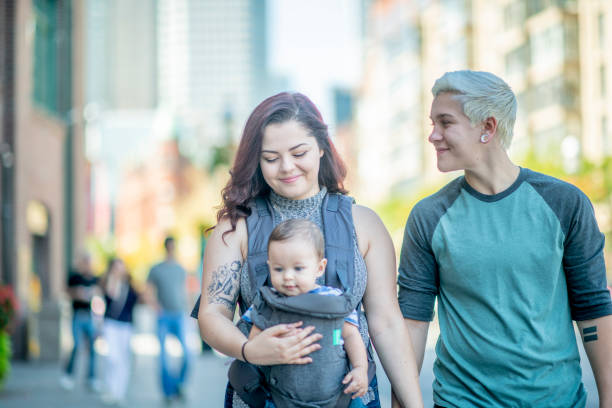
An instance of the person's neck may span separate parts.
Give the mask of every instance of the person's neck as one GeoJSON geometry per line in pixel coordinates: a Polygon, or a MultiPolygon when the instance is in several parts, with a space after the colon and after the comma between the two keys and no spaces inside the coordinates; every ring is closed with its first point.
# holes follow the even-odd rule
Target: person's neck
{"type": "Polygon", "coordinates": [[[467,182],[472,188],[480,193],[487,195],[494,195],[503,192],[513,184],[517,179],[521,169],[513,163],[509,158],[505,150],[500,148],[495,150],[476,166],[472,169],[465,169],[465,178],[467,182]]]}

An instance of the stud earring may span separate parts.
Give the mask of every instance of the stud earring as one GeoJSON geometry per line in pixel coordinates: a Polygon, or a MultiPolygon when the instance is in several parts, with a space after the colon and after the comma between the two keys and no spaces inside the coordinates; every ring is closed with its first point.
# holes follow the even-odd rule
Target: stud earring
{"type": "Polygon", "coordinates": [[[485,133],[481,135],[480,140],[481,143],[486,143],[488,140],[488,135],[485,133]]]}

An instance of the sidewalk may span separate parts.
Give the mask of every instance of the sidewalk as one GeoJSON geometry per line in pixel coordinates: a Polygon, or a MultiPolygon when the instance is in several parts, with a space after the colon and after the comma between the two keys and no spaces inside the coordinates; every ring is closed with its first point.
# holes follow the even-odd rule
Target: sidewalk
{"type": "MultiPolygon", "coordinates": [[[[73,391],[66,391],[59,386],[60,368],[57,364],[46,364],[14,362],[11,375],[0,395],[0,405],[4,408],[62,408],[105,407],[99,395],[88,390],[82,380],[73,391]]],[[[211,352],[191,358],[193,363],[185,392],[186,398],[184,403],[174,402],[172,406],[189,408],[194,407],[219,407],[223,405],[224,391],[227,368],[225,364],[228,359],[218,357],[211,352]]],[[[133,362],[133,369],[126,402],[126,407],[145,408],[167,407],[163,400],[158,375],[158,359],[154,356],[135,355],[133,362]]]]}
{"type": "MultiPolygon", "coordinates": [[[[58,364],[27,363],[15,361],[12,365],[12,372],[4,388],[0,393],[0,407],[5,408],[105,408],[98,394],[90,392],[85,386],[82,374],[85,370],[83,354],[77,361],[77,378],[81,379],[73,391],[65,391],[59,385],[61,370],[58,364]]],[[[196,408],[222,407],[224,398],[228,366],[231,359],[210,352],[199,355],[192,355],[190,373],[185,389],[186,398],[184,402],[173,402],[172,407],[196,408]]],[[[156,349],[157,341],[150,332],[141,332],[133,342],[135,353],[133,359],[132,370],[126,403],[126,407],[135,408],[156,408],[166,407],[161,392],[156,349]]],[[[432,324],[420,380],[426,408],[433,406],[432,386],[433,378],[432,366],[435,359],[434,344],[438,334],[436,325],[432,324]]],[[[587,408],[594,408],[598,407],[596,387],[588,361],[580,343],[579,349],[581,353],[583,376],[583,381],[588,393],[587,408]]],[[[377,363],[380,398],[383,408],[390,407],[390,386],[380,363],[377,363]]],[[[98,369],[101,374],[103,370],[103,356],[98,356],[98,369]]]]}

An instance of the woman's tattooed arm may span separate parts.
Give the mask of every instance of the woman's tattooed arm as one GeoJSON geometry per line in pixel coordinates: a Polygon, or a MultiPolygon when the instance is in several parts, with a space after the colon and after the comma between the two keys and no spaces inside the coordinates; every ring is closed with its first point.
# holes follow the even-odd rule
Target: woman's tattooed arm
{"type": "Polygon", "coordinates": [[[233,313],[235,308],[239,292],[239,279],[242,263],[238,260],[219,266],[212,274],[212,279],[207,291],[209,304],[221,304],[226,306],[229,311],[233,313]]]}

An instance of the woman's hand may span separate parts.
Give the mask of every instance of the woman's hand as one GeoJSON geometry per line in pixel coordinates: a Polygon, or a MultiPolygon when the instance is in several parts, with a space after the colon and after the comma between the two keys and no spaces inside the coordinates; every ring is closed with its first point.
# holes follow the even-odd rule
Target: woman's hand
{"type": "Polygon", "coordinates": [[[317,333],[311,334],[314,329],[313,325],[301,329],[302,321],[294,323],[277,325],[264,330],[256,336],[249,340],[244,349],[244,354],[249,363],[260,365],[297,364],[306,364],[312,362],[312,358],[307,356],[311,353],[321,348],[317,341],[321,339],[322,335],[317,333]]]}

